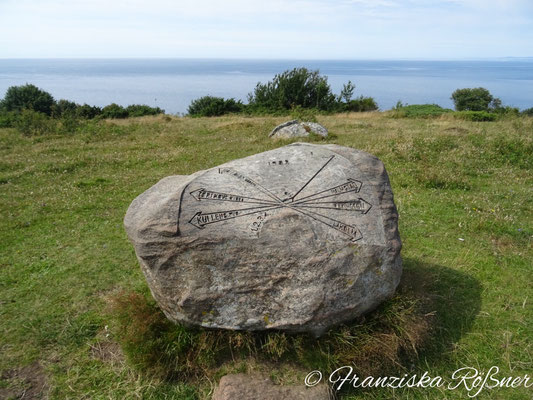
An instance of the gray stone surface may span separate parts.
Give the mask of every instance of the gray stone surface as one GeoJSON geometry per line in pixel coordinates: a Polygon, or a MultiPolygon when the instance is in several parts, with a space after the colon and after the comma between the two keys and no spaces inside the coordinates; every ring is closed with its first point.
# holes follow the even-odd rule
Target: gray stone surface
{"type": "Polygon", "coordinates": [[[189,176],[173,176],[165,178],[133,201],[125,216],[125,226],[153,295],[169,319],[206,327],[245,330],[280,329],[295,332],[307,331],[319,335],[331,326],[354,318],[371,310],[394,293],[401,277],[400,239],[397,227],[397,213],[387,174],[381,161],[368,153],[341,146],[298,143],[230,162],[189,176]]]}
{"type": "Polygon", "coordinates": [[[222,377],[218,386],[213,395],[212,400],[283,400],[328,400],[332,398],[330,391],[326,385],[322,384],[309,388],[304,385],[296,385],[286,386],[274,385],[269,379],[258,376],[253,376],[242,374],[234,374],[222,377]]]}
{"type": "Polygon", "coordinates": [[[324,137],[328,137],[328,130],[323,126],[317,123],[313,122],[300,122],[297,120],[292,120],[279,125],[270,132],[269,137],[278,138],[285,138],[283,139],[298,137],[307,137],[311,133],[313,133],[324,137]]]}

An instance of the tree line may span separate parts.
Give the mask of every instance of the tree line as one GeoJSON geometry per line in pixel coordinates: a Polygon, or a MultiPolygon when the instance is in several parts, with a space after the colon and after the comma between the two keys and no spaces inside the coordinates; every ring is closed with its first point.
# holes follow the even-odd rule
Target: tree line
{"type": "MultiPolygon", "coordinates": [[[[377,102],[371,97],[360,96],[353,99],[355,85],[350,81],[344,84],[339,94],[334,94],[326,76],[320,75],[319,71],[302,67],[288,70],[274,76],[272,80],[266,83],[259,82],[249,95],[247,103],[231,98],[204,96],[192,101],[188,108],[188,115],[193,116],[218,116],[226,114],[285,114],[289,112],[312,117],[317,113],[358,112],[378,110],[377,102]]],[[[60,126],[66,131],[79,125],[80,120],[92,120],[135,117],[150,115],[165,114],[161,108],[144,105],[130,105],[126,107],[113,103],[104,107],[93,106],[86,104],[81,105],[71,101],[63,99],[56,101],[51,94],[31,84],[9,87],[0,103],[0,127],[15,127],[27,134],[38,126],[44,133],[54,127],[60,126]],[[55,124],[49,120],[60,121],[55,124]]],[[[478,121],[493,121],[503,114],[519,115],[520,111],[516,108],[503,106],[501,99],[494,97],[486,88],[459,88],[451,94],[457,117],[478,121]]],[[[398,102],[391,115],[398,117],[431,117],[454,111],[435,104],[407,105],[398,102]]],[[[533,107],[522,111],[523,115],[533,116],[533,107]]]]}

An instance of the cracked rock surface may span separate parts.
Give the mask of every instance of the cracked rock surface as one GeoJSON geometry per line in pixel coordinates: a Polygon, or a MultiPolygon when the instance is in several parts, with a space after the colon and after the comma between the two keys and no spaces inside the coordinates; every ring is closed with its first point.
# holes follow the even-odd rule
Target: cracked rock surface
{"type": "Polygon", "coordinates": [[[324,137],[328,137],[328,130],[323,126],[315,122],[300,122],[297,120],[292,120],[281,124],[274,128],[269,135],[269,137],[274,138],[281,138],[285,139],[297,137],[307,137],[311,133],[324,137]]]}

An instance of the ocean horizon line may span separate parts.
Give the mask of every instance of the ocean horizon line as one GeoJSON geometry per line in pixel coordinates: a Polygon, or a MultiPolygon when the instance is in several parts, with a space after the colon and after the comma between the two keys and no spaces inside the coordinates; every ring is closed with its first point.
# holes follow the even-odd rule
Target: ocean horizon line
{"type": "Polygon", "coordinates": [[[120,57],[85,56],[45,57],[0,57],[0,61],[35,60],[49,60],[53,61],[58,60],[179,60],[202,61],[255,61],[259,62],[272,61],[291,61],[314,62],[342,62],[375,61],[383,62],[392,61],[416,61],[439,62],[467,62],[478,61],[482,62],[493,61],[522,61],[533,62],[533,56],[509,56],[487,57],[457,58],[420,58],[416,57],[394,58],[270,58],[248,57],[183,57],[161,56],[142,56],[120,57]]]}

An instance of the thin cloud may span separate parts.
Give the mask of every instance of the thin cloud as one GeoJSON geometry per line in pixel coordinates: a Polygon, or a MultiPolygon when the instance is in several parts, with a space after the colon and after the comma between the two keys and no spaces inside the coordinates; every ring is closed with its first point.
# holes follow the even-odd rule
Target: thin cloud
{"type": "Polygon", "coordinates": [[[0,57],[238,57],[271,58],[442,58],[513,56],[523,55],[533,39],[532,4],[524,0],[443,0],[432,2],[417,0],[354,0],[334,1],[320,0],[272,1],[246,0],[201,0],[189,1],[153,0],[149,3],[144,0],[0,0],[0,57]]]}

